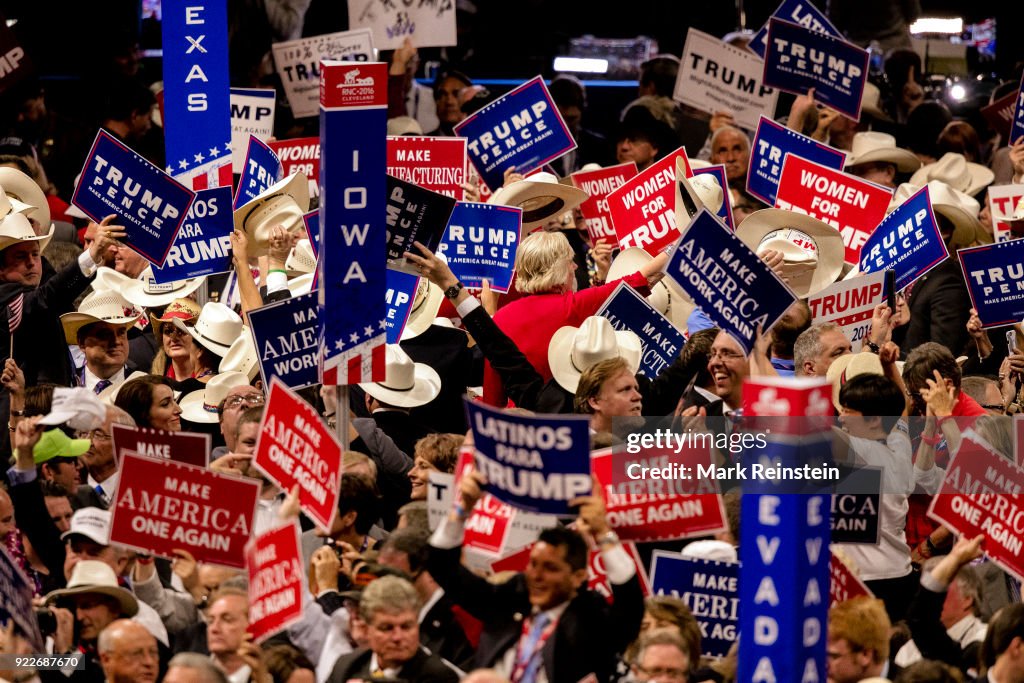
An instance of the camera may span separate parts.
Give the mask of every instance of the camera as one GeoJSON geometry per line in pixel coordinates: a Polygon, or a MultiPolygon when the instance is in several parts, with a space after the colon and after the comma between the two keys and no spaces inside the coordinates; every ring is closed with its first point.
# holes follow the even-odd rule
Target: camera
{"type": "Polygon", "coordinates": [[[35,610],[35,613],[41,635],[45,637],[56,633],[57,625],[56,616],[50,608],[40,608],[35,610]]]}

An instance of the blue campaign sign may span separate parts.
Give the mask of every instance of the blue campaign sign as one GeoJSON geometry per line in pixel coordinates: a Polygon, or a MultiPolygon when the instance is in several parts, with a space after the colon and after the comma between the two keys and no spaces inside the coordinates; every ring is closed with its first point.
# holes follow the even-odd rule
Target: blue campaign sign
{"type": "Polygon", "coordinates": [[[882,221],[861,248],[859,270],[866,273],[890,269],[896,270],[896,287],[900,291],[938,265],[950,255],[939,230],[931,204],[927,185],[909,198],[882,221]]]}
{"type": "Polygon", "coordinates": [[[678,355],[685,341],[684,336],[665,316],[655,309],[628,284],[621,282],[595,315],[606,317],[616,330],[629,330],[637,334],[641,342],[642,352],[639,373],[650,379],[657,377],[678,355]]]}
{"type": "Polygon", "coordinates": [[[195,193],[175,180],[105,131],[100,129],[84,165],[72,202],[94,221],[99,222],[108,215],[115,214],[121,218],[127,235],[123,242],[155,265],[163,264],[195,197],[195,193]]]}
{"type": "Polygon", "coordinates": [[[478,288],[482,286],[482,280],[487,279],[494,291],[506,293],[511,285],[514,272],[516,255],[521,234],[522,208],[482,203],[458,202],[452,214],[437,252],[445,256],[454,275],[467,287],[478,288]]]}
{"type": "Polygon", "coordinates": [[[576,143],[564,122],[541,77],[537,76],[487,105],[455,126],[456,135],[467,139],[467,154],[483,180],[492,192],[502,187],[504,170],[514,166],[519,173],[526,174],[576,148],[576,143]]]}
{"type": "Polygon", "coordinates": [[[796,94],[805,94],[813,87],[815,100],[827,105],[854,120],[860,120],[861,99],[868,74],[869,52],[840,38],[817,32],[789,22],[771,18],[769,24],[767,49],[765,54],[764,81],[766,85],[796,94]]]}
{"type": "Polygon", "coordinates": [[[318,383],[319,360],[317,291],[306,294],[270,304],[248,312],[248,321],[257,351],[264,386],[269,386],[271,379],[277,377],[290,388],[299,389],[318,383]]]}
{"type": "Polygon", "coordinates": [[[229,271],[232,265],[231,236],[234,229],[231,206],[232,196],[231,187],[226,186],[199,191],[189,211],[163,266],[152,268],[154,282],[160,284],[229,271]]]}
{"type": "Polygon", "coordinates": [[[730,230],[713,216],[707,209],[703,209],[684,230],[665,270],[719,328],[729,333],[749,352],[752,347],[758,324],[764,330],[770,329],[797,297],[765,263],[730,230]]]}
{"type": "Polygon", "coordinates": [[[315,210],[303,215],[304,225],[307,233],[307,237],[310,241],[314,256],[318,258],[321,235],[320,228],[320,214],[319,210],[315,210]]]}
{"type": "Polygon", "coordinates": [[[699,559],[684,558],[676,553],[660,550],[653,550],[650,579],[652,595],[675,597],[685,602],[700,626],[702,655],[714,657],[724,657],[736,640],[740,614],[739,593],[739,564],[699,559]]]}
{"type": "Polygon", "coordinates": [[[792,154],[838,171],[842,171],[845,163],[846,153],[823,144],[777,123],[769,118],[762,115],[752,144],[747,177],[747,191],[771,206],[775,206],[777,192],[782,170],[787,154],[792,154]]]}
{"type": "Polygon", "coordinates": [[[1014,106],[1009,139],[1012,143],[1019,141],[1024,134],[1024,75],[1023,75],[1017,92],[1016,101],[1014,106]]]}
{"type": "Polygon", "coordinates": [[[413,306],[420,278],[414,275],[394,269],[388,269],[386,274],[387,286],[386,300],[387,310],[385,319],[387,326],[387,344],[398,344],[400,340],[413,306]]]}
{"type": "MultiPolygon", "coordinates": [[[[784,0],[771,16],[800,25],[810,30],[828,34],[840,39],[844,38],[843,34],[833,25],[827,17],[810,2],[803,0],[784,0]]],[[[768,23],[767,21],[753,37],[748,45],[749,49],[763,59],[767,45],[768,23]]]]}
{"type": "Polygon", "coordinates": [[[1009,241],[959,250],[958,255],[974,308],[976,309],[985,328],[1015,324],[1024,319],[1024,240],[1009,241]]]}
{"type": "Polygon", "coordinates": [[[238,208],[260,195],[264,191],[283,178],[283,166],[274,151],[265,143],[250,134],[246,156],[235,196],[234,209],[238,208]]]}
{"type": "Polygon", "coordinates": [[[437,251],[437,246],[447,226],[456,203],[454,198],[428,190],[412,183],[387,175],[387,231],[388,235],[387,256],[389,268],[403,270],[411,274],[416,272],[415,266],[404,259],[405,252],[414,251],[413,242],[420,242],[431,251],[437,251]]]}
{"type": "Polygon", "coordinates": [[[732,210],[732,206],[727,189],[728,185],[727,177],[724,165],[720,164],[702,168],[693,168],[693,176],[704,174],[712,175],[718,181],[719,187],[723,188],[723,202],[716,215],[732,230],[735,231],[735,223],[732,210]]]}
{"type": "Polygon", "coordinates": [[[576,515],[568,502],[593,491],[590,469],[590,439],[588,418],[581,416],[517,416],[469,399],[465,402],[469,424],[473,433],[477,468],[488,478],[485,490],[503,502],[519,509],[542,514],[576,515]]]}
{"type": "Polygon", "coordinates": [[[741,605],[739,629],[744,635],[740,643],[738,681],[826,681],[826,636],[830,590],[830,500],[827,494],[797,495],[744,492],[741,500],[743,523],[741,530],[740,556],[744,580],[740,581],[739,590],[741,605]]]}

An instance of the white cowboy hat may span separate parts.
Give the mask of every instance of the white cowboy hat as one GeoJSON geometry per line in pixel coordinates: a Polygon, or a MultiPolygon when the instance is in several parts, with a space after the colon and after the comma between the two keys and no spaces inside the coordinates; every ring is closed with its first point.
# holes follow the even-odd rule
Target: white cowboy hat
{"type": "Polygon", "coordinates": [[[117,282],[116,288],[126,300],[137,306],[144,308],[157,308],[168,305],[175,300],[186,297],[196,291],[205,282],[205,277],[198,277],[159,284],[155,282],[151,266],[147,266],[136,278],[130,278],[116,271],[103,274],[106,281],[117,282]]]}
{"type": "Polygon", "coordinates": [[[985,166],[967,161],[962,154],[950,152],[945,154],[936,162],[922,166],[918,171],[914,173],[909,182],[913,185],[921,186],[932,180],[938,180],[957,190],[973,197],[994,181],[994,173],[985,166]]]}
{"type": "Polygon", "coordinates": [[[712,214],[716,214],[721,208],[724,201],[724,192],[716,177],[710,174],[702,174],[687,178],[684,159],[677,159],[676,172],[675,216],[677,227],[681,232],[702,209],[707,208],[712,214]]]}
{"type": "Polygon", "coordinates": [[[259,195],[246,203],[233,213],[235,228],[245,233],[249,241],[249,256],[259,256],[265,254],[268,248],[271,229],[279,224],[289,233],[305,234],[303,215],[308,212],[310,200],[308,180],[303,173],[295,173],[277,182],[259,195]]]}
{"type": "Polygon", "coordinates": [[[866,114],[875,119],[883,122],[892,123],[893,119],[880,107],[881,95],[880,90],[877,86],[870,82],[865,82],[861,102],[861,114],[866,114]]]}
{"type": "Polygon", "coordinates": [[[311,291],[315,273],[309,272],[288,280],[287,285],[292,297],[297,297],[307,294],[311,291]]]}
{"type": "MultiPolygon", "coordinates": [[[[692,300],[673,277],[667,274],[662,279],[651,287],[651,293],[647,299],[650,304],[667,318],[680,331],[686,330],[688,318],[696,307],[692,300]]],[[[611,282],[632,274],[651,261],[653,257],[643,248],[631,247],[621,251],[612,262],[607,275],[607,280],[611,282]]]]}
{"type": "Polygon", "coordinates": [[[197,390],[188,394],[180,401],[181,417],[186,420],[198,423],[219,423],[218,405],[224,400],[231,389],[238,386],[247,386],[250,382],[249,376],[242,372],[221,372],[210,379],[202,391],[197,390]]]}
{"type": "Polygon", "coordinates": [[[443,299],[443,293],[440,288],[432,284],[425,278],[420,277],[414,296],[410,313],[401,337],[402,340],[411,339],[418,336],[430,328],[436,317],[443,299]]]}
{"type": "Polygon", "coordinates": [[[183,320],[177,319],[172,321],[175,326],[191,335],[195,341],[217,355],[223,357],[227,352],[233,342],[246,331],[241,318],[229,307],[219,302],[209,302],[204,305],[194,327],[187,326],[183,320]]]}
{"type": "Polygon", "coordinates": [[[414,362],[399,345],[389,344],[386,347],[386,378],[384,382],[366,383],[359,385],[367,394],[381,402],[396,407],[409,408],[420,406],[430,402],[440,394],[441,381],[437,372],[426,364],[414,362]]]}
{"type": "MultiPolygon", "coordinates": [[[[962,248],[986,238],[991,242],[991,237],[984,229],[979,220],[980,205],[973,197],[961,192],[938,180],[932,180],[927,183],[931,205],[934,211],[948,219],[954,225],[954,231],[949,243],[951,250],[962,248]]],[[[889,214],[922,188],[912,183],[904,183],[898,187],[888,208],[889,214]]]]}
{"type": "Polygon", "coordinates": [[[397,116],[387,120],[386,129],[387,127],[386,135],[390,137],[409,135],[422,136],[424,133],[422,127],[416,119],[408,116],[397,116]]]}
{"type": "Polygon", "coordinates": [[[50,224],[48,233],[41,236],[36,234],[28,218],[24,214],[12,212],[0,219],[0,251],[19,243],[29,241],[39,241],[41,251],[49,243],[54,231],[54,225],[50,224]]]}
{"type": "Polygon", "coordinates": [[[841,235],[836,229],[810,216],[786,210],[769,208],[751,213],[739,226],[736,232],[737,237],[759,255],[769,249],[781,252],[784,258],[782,277],[788,280],[788,287],[800,298],[807,298],[835,282],[842,273],[845,257],[845,249],[841,235]]]}
{"type": "Polygon", "coordinates": [[[259,373],[257,350],[251,335],[243,335],[234,341],[228,351],[223,357],[219,367],[221,374],[239,372],[246,375],[251,382],[259,373]]]}
{"type": "Polygon", "coordinates": [[[548,349],[548,361],[554,378],[559,385],[574,395],[583,372],[604,360],[620,357],[626,361],[632,375],[637,373],[642,353],[641,339],[633,332],[628,330],[615,331],[608,319],[600,316],[590,316],[584,320],[580,327],[564,326],[558,329],[551,338],[548,349]]]}
{"type": "Polygon", "coordinates": [[[66,342],[71,345],[78,344],[78,332],[84,326],[95,323],[106,323],[113,326],[130,328],[136,324],[141,316],[140,312],[129,302],[114,291],[102,291],[92,293],[81,302],[77,311],[61,315],[60,319],[65,335],[66,342]]]}
{"type": "Polygon", "coordinates": [[[93,560],[82,560],[75,565],[66,588],[52,591],[46,595],[45,604],[50,605],[62,598],[78,595],[89,594],[101,594],[112,598],[119,603],[121,615],[128,617],[134,617],[138,612],[139,608],[137,599],[131,592],[121,587],[113,569],[104,562],[93,560]]]}
{"type": "Polygon", "coordinates": [[[524,231],[543,225],[550,219],[573,210],[590,197],[587,193],[573,186],[560,183],[554,175],[546,172],[540,172],[500,188],[489,198],[488,203],[522,208],[522,227],[524,231]]]}
{"type": "Polygon", "coordinates": [[[35,221],[45,230],[51,230],[51,212],[44,192],[32,178],[18,169],[7,167],[0,167],[0,186],[11,200],[16,212],[27,213],[28,218],[35,221]]]}
{"type": "Polygon", "coordinates": [[[845,169],[855,166],[875,162],[885,162],[894,164],[900,173],[911,173],[921,168],[921,163],[917,156],[909,150],[897,147],[895,137],[886,133],[871,131],[855,133],[852,142],[852,149],[845,162],[845,169]]]}
{"type": "Polygon", "coordinates": [[[0,186],[0,218],[12,213],[28,214],[34,211],[35,207],[24,203],[13,197],[10,197],[0,186]]]}
{"type": "Polygon", "coordinates": [[[311,273],[315,271],[316,267],[316,259],[309,239],[300,239],[291,250],[286,260],[285,267],[286,271],[297,274],[311,273]]]}
{"type": "Polygon", "coordinates": [[[826,378],[832,385],[832,401],[837,411],[841,409],[839,397],[842,386],[855,377],[864,374],[885,375],[882,366],[877,354],[866,351],[858,353],[847,353],[836,358],[829,367],[826,374],[826,378]]]}

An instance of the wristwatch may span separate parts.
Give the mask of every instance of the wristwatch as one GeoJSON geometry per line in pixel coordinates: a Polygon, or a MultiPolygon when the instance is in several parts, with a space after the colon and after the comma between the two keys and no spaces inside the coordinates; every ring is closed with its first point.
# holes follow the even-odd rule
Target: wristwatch
{"type": "Polygon", "coordinates": [[[456,282],[456,284],[448,288],[444,292],[444,296],[448,298],[453,300],[457,297],[459,293],[464,287],[461,282],[456,282]]]}

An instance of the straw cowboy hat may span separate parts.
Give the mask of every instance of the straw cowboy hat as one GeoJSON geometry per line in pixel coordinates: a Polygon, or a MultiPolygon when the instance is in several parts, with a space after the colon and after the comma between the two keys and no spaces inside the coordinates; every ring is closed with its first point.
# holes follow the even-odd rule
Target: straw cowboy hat
{"type": "Polygon", "coordinates": [[[259,367],[256,347],[251,335],[246,334],[241,336],[234,341],[228,351],[223,357],[219,367],[221,374],[239,372],[246,375],[250,382],[259,374],[259,367]]]}
{"type": "MultiPolygon", "coordinates": [[[[969,246],[980,240],[991,242],[991,236],[984,229],[978,217],[980,210],[980,204],[969,195],[955,190],[945,183],[932,179],[927,184],[931,204],[934,211],[949,220],[954,225],[954,231],[949,243],[951,250],[969,246]]],[[[898,187],[888,208],[888,213],[892,212],[922,188],[912,183],[904,183],[898,187]]]]}
{"type": "Polygon", "coordinates": [[[842,273],[845,256],[845,248],[840,233],[834,228],[810,216],[786,210],[769,208],[755,212],[747,217],[738,228],[736,234],[747,246],[760,255],[767,250],[780,251],[784,257],[781,276],[788,281],[788,286],[799,298],[806,298],[818,292],[836,281],[842,273]]]}
{"type": "Polygon", "coordinates": [[[316,267],[316,259],[309,239],[300,239],[291,250],[286,260],[285,268],[289,273],[300,274],[311,273],[315,271],[316,267]]]}
{"type": "Polygon", "coordinates": [[[855,133],[852,142],[852,149],[845,162],[845,168],[876,162],[884,162],[894,164],[900,173],[911,173],[921,168],[921,163],[917,156],[909,150],[897,147],[895,137],[886,133],[871,131],[855,133]]]}
{"type": "Polygon", "coordinates": [[[880,107],[881,95],[880,90],[877,86],[870,82],[866,82],[862,93],[861,106],[862,117],[865,113],[872,118],[883,122],[892,123],[893,119],[880,107]]]}
{"type": "Polygon", "coordinates": [[[439,395],[441,383],[438,373],[428,365],[414,362],[399,345],[390,344],[386,345],[386,377],[384,382],[366,383],[359,385],[367,394],[385,404],[402,408],[411,408],[427,404],[439,395]]]}
{"type": "MultiPolygon", "coordinates": [[[[696,307],[694,303],[672,276],[666,274],[661,280],[650,287],[651,293],[647,298],[648,303],[666,317],[680,331],[686,330],[687,320],[696,307]]],[[[621,251],[612,262],[607,275],[607,280],[611,282],[632,274],[651,261],[653,257],[642,248],[631,247],[621,251]]]]}
{"type": "Polygon", "coordinates": [[[233,213],[235,229],[239,230],[246,234],[250,244],[249,252],[250,256],[259,256],[267,253],[271,229],[279,224],[289,233],[299,232],[304,235],[303,215],[308,212],[310,200],[308,180],[303,173],[294,173],[276,183],[259,195],[246,203],[233,213]]]}
{"type": "Polygon", "coordinates": [[[108,288],[119,292],[127,300],[138,307],[147,308],[157,308],[168,305],[174,301],[188,296],[197,290],[205,281],[205,277],[199,277],[169,282],[161,284],[156,282],[153,276],[152,267],[148,266],[135,278],[130,278],[111,269],[104,269],[104,284],[116,284],[108,288]]]}
{"type": "Polygon", "coordinates": [[[620,357],[626,361],[632,374],[636,374],[639,367],[642,351],[640,339],[634,332],[628,330],[616,331],[609,320],[600,316],[590,316],[584,320],[580,327],[564,326],[556,331],[549,342],[548,360],[554,379],[566,390],[575,394],[583,372],[604,360],[620,357]]]}
{"type": "Polygon", "coordinates": [[[499,188],[491,197],[487,203],[523,208],[522,227],[524,231],[542,226],[550,219],[573,210],[590,197],[582,190],[570,185],[561,184],[552,173],[541,172],[499,188]]]}
{"type": "Polygon", "coordinates": [[[1014,232],[1017,233],[1024,231],[1024,197],[1022,197],[1016,205],[1013,212],[1006,221],[1014,232]]]}
{"type": "Polygon", "coordinates": [[[202,391],[194,391],[188,394],[180,401],[181,417],[186,420],[198,423],[219,423],[218,405],[224,400],[231,389],[238,386],[248,386],[251,379],[243,372],[221,372],[210,379],[202,391]]]}
{"type": "Polygon", "coordinates": [[[858,375],[866,374],[885,375],[877,353],[866,352],[844,354],[835,359],[829,367],[826,374],[827,379],[832,385],[832,402],[838,412],[840,409],[839,396],[842,386],[858,375]]]}
{"type": "Polygon", "coordinates": [[[140,312],[129,302],[114,291],[93,292],[82,301],[77,311],[61,315],[60,319],[65,335],[66,342],[71,345],[78,345],[78,332],[82,327],[95,323],[106,323],[113,326],[130,328],[136,324],[141,316],[140,312]]]}
{"type": "Polygon", "coordinates": [[[9,195],[0,186],[0,218],[12,213],[28,214],[34,211],[35,207],[20,201],[16,198],[9,195]]]}
{"type": "Polygon", "coordinates": [[[28,218],[35,221],[45,230],[51,230],[51,212],[44,192],[32,178],[18,169],[7,167],[0,167],[0,187],[11,201],[15,212],[26,213],[28,218]]]}
{"type": "Polygon", "coordinates": [[[707,208],[709,212],[716,215],[721,208],[724,200],[724,192],[715,176],[708,174],[702,174],[687,178],[684,159],[678,159],[676,165],[676,175],[675,214],[677,227],[681,232],[702,209],[707,208]]]}
{"type": "Polygon", "coordinates": [[[0,251],[19,243],[29,241],[39,241],[41,250],[45,248],[53,236],[54,226],[50,224],[48,233],[40,236],[36,234],[29,219],[22,213],[10,212],[0,220],[0,251]]]}
{"type": "Polygon", "coordinates": [[[405,340],[415,338],[430,328],[438,314],[443,298],[443,293],[440,288],[432,284],[425,278],[420,278],[417,287],[407,322],[400,340],[405,340]]]}
{"type": "Polygon", "coordinates": [[[66,588],[52,591],[45,597],[45,604],[50,605],[63,598],[79,595],[92,594],[100,594],[112,598],[118,602],[122,615],[133,618],[138,612],[139,608],[137,599],[133,594],[119,585],[117,578],[112,568],[104,562],[93,560],[81,560],[75,566],[66,588]]]}
{"type": "Polygon", "coordinates": [[[163,312],[159,317],[152,314],[150,316],[154,337],[160,342],[162,333],[162,325],[175,319],[180,319],[188,323],[195,322],[201,311],[199,305],[191,299],[187,298],[178,298],[167,305],[163,312]]]}
{"type": "Polygon", "coordinates": [[[177,318],[172,321],[175,326],[191,335],[195,341],[217,355],[223,357],[227,352],[233,342],[246,331],[241,318],[232,310],[224,304],[217,302],[209,302],[204,305],[194,326],[187,326],[183,320],[177,318]]]}
{"type": "Polygon", "coordinates": [[[937,180],[947,184],[955,190],[965,193],[973,197],[993,182],[995,177],[993,172],[985,166],[967,161],[962,154],[951,152],[945,154],[936,162],[922,166],[909,180],[912,185],[921,186],[932,180],[937,180]]]}

